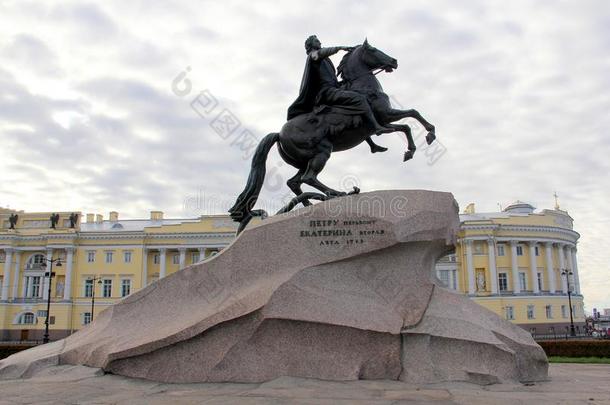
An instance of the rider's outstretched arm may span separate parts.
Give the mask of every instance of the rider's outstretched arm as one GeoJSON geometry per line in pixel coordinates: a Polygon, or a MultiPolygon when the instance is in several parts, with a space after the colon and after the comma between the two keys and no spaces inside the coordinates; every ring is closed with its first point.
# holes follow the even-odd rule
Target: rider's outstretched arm
{"type": "Polygon", "coordinates": [[[338,47],[328,47],[322,48],[318,50],[312,51],[310,54],[313,60],[319,60],[324,59],[332,55],[333,55],[342,50],[346,51],[352,48],[344,46],[340,46],[338,47]]]}

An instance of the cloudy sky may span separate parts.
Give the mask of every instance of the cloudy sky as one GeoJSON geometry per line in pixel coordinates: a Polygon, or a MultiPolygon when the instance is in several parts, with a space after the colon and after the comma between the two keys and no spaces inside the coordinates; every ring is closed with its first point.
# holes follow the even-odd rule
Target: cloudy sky
{"type": "MultiPolygon", "coordinates": [[[[399,60],[399,70],[378,76],[396,105],[415,108],[436,125],[439,144],[433,149],[420,148],[413,160],[403,164],[404,140],[397,134],[375,138],[390,151],[372,156],[365,145],[334,155],[320,179],[337,188],[358,184],[363,189],[419,188],[452,191],[462,207],[474,201],[478,211],[496,211],[517,199],[528,201],[540,209],[553,207],[556,190],[562,209],[568,210],[581,237],[579,248],[579,268],[587,310],[610,306],[610,196],[608,175],[610,167],[610,8],[606,0],[570,2],[552,1],[449,1],[325,2],[295,1],[283,4],[273,1],[173,1],[37,2],[0,0],[0,206],[31,211],[73,210],[102,213],[117,209],[123,218],[147,216],[149,210],[160,209],[173,218],[225,212],[243,186],[249,168],[248,149],[238,142],[249,136],[261,137],[282,127],[287,108],[297,95],[304,62],[303,40],[315,32],[325,45],[355,45],[368,36],[369,42],[399,60]],[[241,123],[231,134],[214,131],[213,119],[223,111],[241,123]]],[[[268,162],[269,173],[260,204],[271,207],[287,195],[283,182],[294,174],[273,151],[268,162]]]]}

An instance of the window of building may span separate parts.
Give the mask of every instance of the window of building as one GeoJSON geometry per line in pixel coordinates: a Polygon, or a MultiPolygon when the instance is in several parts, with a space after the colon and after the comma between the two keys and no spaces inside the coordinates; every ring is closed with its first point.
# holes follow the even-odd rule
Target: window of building
{"type": "Polygon", "coordinates": [[[552,309],[552,305],[546,305],[545,309],[546,317],[547,319],[551,319],[553,318],[552,309]]]}
{"type": "Polygon", "coordinates": [[[87,253],[87,262],[91,263],[95,261],[95,253],[94,251],[90,251],[88,252],[87,253]]]}
{"type": "Polygon", "coordinates": [[[535,246],[535,256],[539,256],[539,247],[537,246],[535,246]]]}
{"type": "Polygon", "coordinates": [[[172,263],[175,265],[179,264],[179,256],[178,254],[174,254],[172,257],[172,263]]]}
{"type": "Polygon", "coordinates": [[[568,309],[566,305],[561,305],[561,308],[562,318],[567,318],[568,316],[568,309]]]}
{"type": "Polygon", "coordinates": [[[198,252],[193,252],[191,256],[192,262],[193,263],[195,263],[199,261],[200,256],[198,252]]]}
{"type": "Polygon", "coordinates": [[[539,289],[541,292],[543,289],[543,278],[542,273],[538,272],[537,275],[538,290],[539,289]]]}
{"type": "Polygon", "coordinates": [[[523,247],[521,245],[518,245],[516,246],[517,256],[523,256],[523,247]]]}
{"type": "Polygon", "coordinates": [[[527,290],[527,282],[526,273],[524,272],[519,272],[519,282],[520,288],[522,291],[527,290]]]}
{"type": "Polygon", "coordinates": [[[528,305],[527,308],[527,318],[530,319],[534,319],[535,317],[535,312],[534,305],[528,305]]]}
{"type": "Polygon", "coordinates": [[[103,280],[102,289],[102,296],[105,298],[110,298],[112,295],[112,280],[110,279],[105,279],[103,280]]]}
{"type": "Polygon", "coordinates": [[[125,252],[124,253],[124,263],[131,263],[132,257],[132,252],[128,251],[127,251],[125,252]]]}
{"type": "Polygon", "coordinates": [[[160,262],[160,255],[158,254],[154,254],[153,257],[153,263],[155,264],[159,264],[160,262]]]}
{"type": "Polygon", "coordinates": [[[500,256],[505,256],[505,248],[504,244],[498,244],[497,247],[497,255],[500,256]]]}
{"type": "Polygon", "coordinates": [[[28,276],[30,277],[26,277],[26,287],[25,285],[26,293],[26,297],[31,298],[39,297],[40,295],[41,281],[41,277],[39,276],[28,276]]]}
{"type": "Polygon", "coordinates": [[[478,241],[474,241],[473,244],[474,254],[481,255],[479,254],[483,254],[483,245],[482,243],[478,241]]]}
{"type": "Polygon", "coordinates": [[[129,295],[131,292],[131,280],[129,279],[123,279],[121,282],[121,297],[125,297],[129,295]]]}
{"type": "Polygon", "coordinates": [[[105,252],[105,262],[108,263],[112,263],[113,257],[113,252],[105,252]]]}
{"type": "Polygon", "coordinates": [[[91,314],[90,312],[86,312],[82,314],[82,323],[83,325],[87,325],[87,324],[91,323],[91,314]]]}
{"type": "Polygon", "coordinates": [[[499,290],[502,291],[507,291],[508,289],[508,284],[507,273],[499,273],[498,276],[498,280],[499,290]]]}
{"type": "Polygon", "coordinates": [[[514,320],[514,309],[512,306],[508,306],[506,307],[505,308],[505,315],[507,320],[514,320]]]}
{"type": "Polygon", "coordinates": [[[28,324],[30,325],[36,323],[36,317],[34,313],[32,312],[26,312],[22,314],[16,319],[16,324],[28,324]]]}
{"type": "Polygon", "coordinates": [[[84,296],[87,297],[91,297],[93,296],[93,292],[94,284],[92,279],[86,279],[84,285],[84,296]]]}
{"type": "Polygon", "coordinates": [[[450,281],[449,270],[439,270],[438,275],[440,280],[445,287],[449,287],[450,283],[450,281]]]}

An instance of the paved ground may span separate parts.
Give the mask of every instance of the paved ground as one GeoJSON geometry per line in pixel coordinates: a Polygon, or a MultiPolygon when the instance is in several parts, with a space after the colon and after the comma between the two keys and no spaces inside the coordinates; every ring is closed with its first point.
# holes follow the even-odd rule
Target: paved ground
{"type": "Polygon", "coordinates": [[[416,386],[394,381],[366,381],[336,382],[291,378],[281,378],[262,384],[162,384],[102,374],[96,369],[74,366],[53,367],[30,379],[20,380],[0,381],[0,404],[200,404],[419,404],[573,404],[610,404],[610,365],[552,364],[550,368],[551,381],[530,386],[501,384],[483,387],[469,384],[446,384],[430,386],[416,386]]]}

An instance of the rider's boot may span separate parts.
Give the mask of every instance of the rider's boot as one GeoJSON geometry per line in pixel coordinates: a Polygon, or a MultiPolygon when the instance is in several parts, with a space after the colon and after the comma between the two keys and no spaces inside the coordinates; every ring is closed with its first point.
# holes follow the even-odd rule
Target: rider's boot
{"type": "Polygon", "coordinates": [[[388,150],[387,148],[380,146],[374,143],[374,141],[370,138],[372,137],[369,137],[365,139],[370,148],[371,152],[371,153],[384,152],[388,150]]]}

